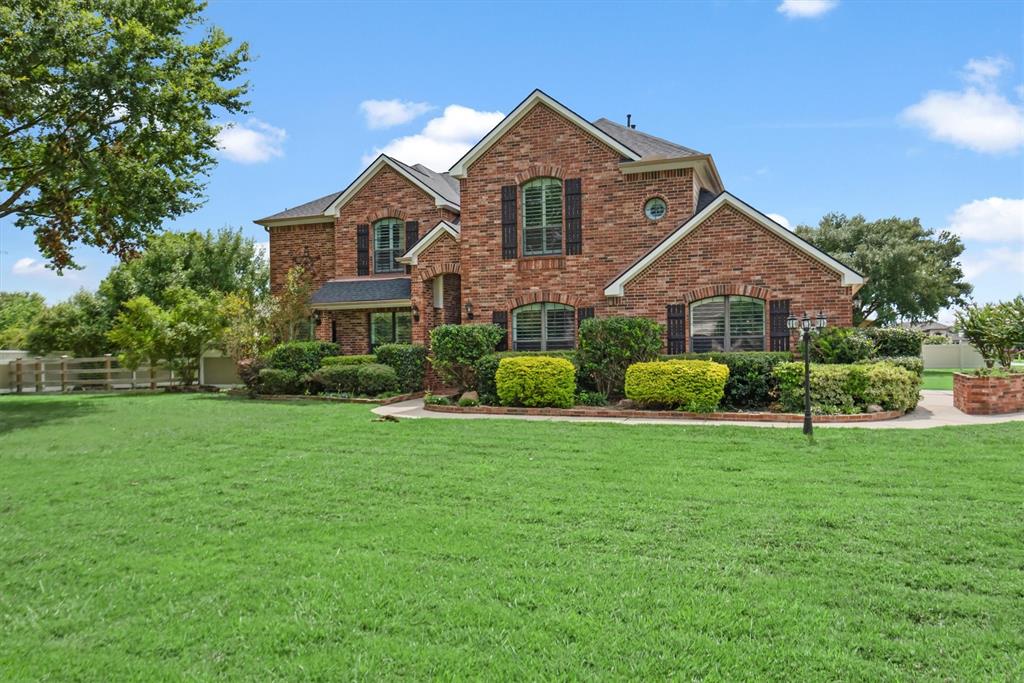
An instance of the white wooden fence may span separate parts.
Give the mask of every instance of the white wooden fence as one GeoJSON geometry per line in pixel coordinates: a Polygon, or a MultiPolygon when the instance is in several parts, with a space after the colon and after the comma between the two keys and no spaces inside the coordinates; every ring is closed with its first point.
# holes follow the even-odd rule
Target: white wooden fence
{"type": "Polygon", "coordinates": [[[150,388],[172,385],[175,381],[174,373],[166,368],[142,366],[133,371],[122,366],[112,353],[96,357],[74,358],[68,356],[54,357],[19,357],[6,362],[6,378],[0,376],[0,390],[12,393],[24,393],[63,392],[77,390],[104,390],[150,388]]]}

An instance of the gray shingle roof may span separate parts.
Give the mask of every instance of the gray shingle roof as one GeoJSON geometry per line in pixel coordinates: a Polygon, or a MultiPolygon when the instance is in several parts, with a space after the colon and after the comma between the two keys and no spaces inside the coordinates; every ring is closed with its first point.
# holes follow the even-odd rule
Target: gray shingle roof
{"type": "Polygon", "coordinates": [[[705,188],[701,188],[699,194],[694,214],[698,213],[709,205],[718,195],[705,188]]]}
{"type": "Polygon", "coordinates": [[[691,156],[702,156],[702,153],[692,149],[624,126],[605,118],[601,118],[593,122],[594,126],[636,152],[640,154],[643,160],[652,159],[677,158],[691,156]]]}
{"type": "Polygon", "coordinates": [[[322,214],[327,208],[343,191],[337,191],[330,194],[296,206],[266,217],[256,220],[257,223],[264,221],[306,217],[312,217],[323,218],[322,214]]]}
{"type": "Polygon", "coordinates": [[[411,283],[408,277],[398,278],[364,278],[352,280],[338,280],[325,282],[311,297],[311,304],[318,305],[343,303],[388,301],[404,299],[409,299],[411,295],[411,283]]]}

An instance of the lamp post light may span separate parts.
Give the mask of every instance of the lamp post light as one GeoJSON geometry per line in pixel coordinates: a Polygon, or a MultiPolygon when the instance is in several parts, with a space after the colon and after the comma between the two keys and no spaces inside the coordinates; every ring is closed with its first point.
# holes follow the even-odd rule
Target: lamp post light
{"type": "Polygon", "coordinates": [[[813,426],[811,410],[810,382],[809,349],[811,334],[814,329],[823,330],[827,324],[827,319],[823,311],[820,311],[815,320],[806,311],[801,319],[797,319],[792,313],[787,319],[787,329],[792,330],[800,329],[803,344],[804,370],[804,416],[803,433],[809,437],[813,435],[813,426]]]}

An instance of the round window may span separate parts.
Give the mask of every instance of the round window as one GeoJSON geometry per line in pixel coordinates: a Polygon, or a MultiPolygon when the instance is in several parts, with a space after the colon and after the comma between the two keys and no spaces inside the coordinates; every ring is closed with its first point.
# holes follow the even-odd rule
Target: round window
{"type": "Polygon", "coordinates": [[[659,220],[667,213],[667,206],[664,200],[658,197],[647,200],[644,209],[646,217],[652,220],[659,220]]]}

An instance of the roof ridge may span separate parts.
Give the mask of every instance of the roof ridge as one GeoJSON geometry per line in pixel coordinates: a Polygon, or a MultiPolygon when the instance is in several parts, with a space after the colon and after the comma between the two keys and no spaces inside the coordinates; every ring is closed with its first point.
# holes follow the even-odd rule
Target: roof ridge
{"type": "Polygon", "coordinates": [[[693,154],[703,154],[699,151],[694,149],[659,136],[654,135],[635,128],[623,125],[606,117],[601,117],[593,122],[594,126],[601,122],[609,124],[620,130],[664,143],[686,150],[693,154]]]}

